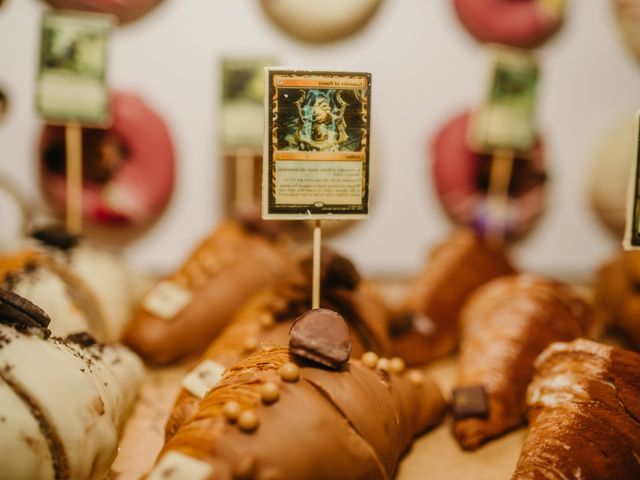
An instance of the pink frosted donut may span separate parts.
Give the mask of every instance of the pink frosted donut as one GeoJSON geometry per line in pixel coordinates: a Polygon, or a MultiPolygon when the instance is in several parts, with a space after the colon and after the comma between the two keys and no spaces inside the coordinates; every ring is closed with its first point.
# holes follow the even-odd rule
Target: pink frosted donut
{"type": "MultiPolygon", "coordinates": [[[[484,154],[477,154],[468,148],[466,143],[469,112],[464,112],[445,124],[437,134],[432,145],[432,173],[438,197],[444,210],[455,222],[473,227],[480,233],[486,232],[489,215],[488,196],[487,192],[491,161],[491,156],[484,154]]],[[[525,156],[515,157],[510,188],[507,221],[507,235],[512,236],[520,236],[532,226],[542,210],[544,199],[543,185],[546,178],[544,167],[543,149],[539,139],[537,145],[525,156]]]]}
{"type": "MultiPolygon", "coordinates": [[[[112,126],[106,130],[83,128],[83,213],[85,218],[95,223],[140,225],[148,223],[159,215],[169,200],[173,189],[175,170],[174,151],[168,128],[158,114],[154,112],[137,96],[124,93],[113,93],[111,97],[112,126]]],[[[57,210],[64,211],[66,201],[65,162],[65,136],[63,127],[47,125],[43,127],[40,143],[40,179],[44,195],[57,210]]]]}
{"type": "Polygon", "coordinates": [[[111,14],[116,16],[121,23],[127,23],[137,19],[159,4],[163,0],[46,0],[49,4],[55,8],[69,10],[76,10],[111,14]]]}
{"type": "Polygon", "coordinates": [[[564,0],[454,0],[455,9],[461,22],[472,35],[479,41],[485,43],[498,43],[514,47],[525,48],[533,48],[542,44],[558,30],[562,24],[563,18],[564,0]]]}

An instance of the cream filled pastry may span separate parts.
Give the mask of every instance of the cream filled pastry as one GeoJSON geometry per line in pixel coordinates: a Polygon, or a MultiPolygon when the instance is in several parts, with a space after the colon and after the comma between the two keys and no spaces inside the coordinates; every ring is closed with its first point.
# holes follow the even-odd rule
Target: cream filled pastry
{"type": "Polygon", "coordinates": [[[64,339],[50,336],[48,316],[40,309],[25,299],[6,290],[0,290],[0,471],[7,479],[101,479],[106,476],[117,451],[119,431],[131,407],[143,379],[144,369],[139,359],[125,347],[100,345],[88,334],[75,334],[64,339]]]}

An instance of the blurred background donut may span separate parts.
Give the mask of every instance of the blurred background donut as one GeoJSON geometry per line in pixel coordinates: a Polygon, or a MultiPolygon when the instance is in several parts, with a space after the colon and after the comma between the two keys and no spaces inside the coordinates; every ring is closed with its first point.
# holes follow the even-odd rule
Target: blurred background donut
{"type": "MultiPolygon", "coordinates": [[[[468,148],[466,140],[470,114],[465,112],[446,122],[436,135],[432,147],[432,172],[437,195],[441,205],[447,214],[454,222],[472,227],[481,234],[486,231],[489,216],[488,195],[489,179],[492,159],[490,155],[476,153],[468,148]]],[[[535,147],[524,155],[515,157],[509,191],[509,199],[506,232],[511,237],[521,236],[532,227],[542,211],[544,203],[544,185],[546,178],[542,144],[539,138],[535,147]]]]}
{"type": "Polygon", "coordinates": [[[160,3],[163,0],[44,0],[56,9],[76,10],[111,14],[116,16],[121,23],[127,23],[135,20],[141,17],[160,3]]]}
{"type": "Polygon", "coordinates": [[[619,29],[626,44],[639,60],[640,58],[640,0],[613,0],[614,7],[618,22],[619,29]]]}
{"type": "Polygon", "coordinates": [[[455,9],[461,22],[471,35],[481,42],[486,43],[498,43],[521,48],[533,48],[542,44],[562,26],[565,0],[454,0],[455,9]]]}
{"type": "Polygon", "coordinates": [[[261,0],[261,4],[265,13],[281,30],[298,39],[309,42],[327,42],[337,40],[348,36],[360,30],[373,16],[383,0],[325,0],[321,1],[313,0],[261,0]]]}
{"type": "MultiPolygon", "coordinates": [[[[170,199],[174,187],[175,164],[173,145],[169,131],[164,121],[137,96],[126,93],[113,93],[111,98],[112,126],[106,129],[83,128],[83,215],[88,221],[105,224],[136,225],[146,224],[158,217],[170,199]]],[[[64,127],[46,125],[41,132],[39,155],[41,184],[45,197],[57,211],[63,212],[66,204],[65,159],[65,136],[64,127]]]]}
{"type": "Polygon", "coordinates": [[[606,227],[620,239],[625,230],[626,214],[626,194],[630,172],[631,163],[634,156],[634,143],[635,129],[633,117],[630,115],[611,129],[599,142],[598,148],[595,152],[588,189],[591,205],[597,216],[606,227]]]}

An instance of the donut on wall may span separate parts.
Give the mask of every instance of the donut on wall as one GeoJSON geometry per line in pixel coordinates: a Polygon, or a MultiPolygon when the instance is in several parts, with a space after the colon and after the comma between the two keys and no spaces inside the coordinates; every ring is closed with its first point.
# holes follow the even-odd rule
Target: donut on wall
{"type": "Polygon", "coordinates": [[[627,45],[640,61],[640,0],[613,0],[619,27],[624,40],[627,45]]]}
{"type": "Polygon", "coordinates": [[[281,29],[290,35],[300,40],[317,43],[335,41],[351,35],[361,29],[373,16],[383,0],[325,0],[321,1],[313,0],[260,0],[262,8],[270,19],[281,29]]]}
{"type": "Polygon", "coordinates": [[[461,22],[473,37],[484,43],[497,43],[520,48],[533,48],[542,44],[556,32],[562,25],[565,4],[565,0],[454,0],[455,9],[461,22]]]}
{"type": "MultiPolygon", "coordinates": [[[[436,135],[432,145],[432,173],[438,198],[444,210],[455,222],[472,227],[481,234],[486,232],[490,218],[488,195],[488,187],[491,165],[491,155],[474,153],[467,145],[467,130],[471,114],[466,112],[455,117],[444,125],[436,135]]],[[[509,190],[509,196],[506,233],[510,237],[521,236],[532,227],[542,211],[544,200],[544,184],[546,177],[542,144],[538,138],[536,146],[530,151],[515,158],[509,190]]]]}
{"type": "MultiPolygon", "coordinates": [[[[83,128],[83,214],[86,219],[95,223],[128,225],[143,225],[155,219],[162,211],[170,199],[174,184],[175,166],[174,151],[168,128],[160,116],[149,108],[139,97],[126,93],[113,93],[111,97],[112,126],[106,130],[83,128]]],[[[42,130],[39,149],[40,179],[45,198],[59,211],[64,211],[66,199],[65,160],[65,127],[46,125],[42,130]]]]}
{"type": "Polygon", "coordinates": [[[110,14],[114,15],[119,19],[120,23],[127,23],[138,19],[161,2],[163,0],[47,0],[45,1],[55,8],[69,10],[76,10],[110,14]]]}

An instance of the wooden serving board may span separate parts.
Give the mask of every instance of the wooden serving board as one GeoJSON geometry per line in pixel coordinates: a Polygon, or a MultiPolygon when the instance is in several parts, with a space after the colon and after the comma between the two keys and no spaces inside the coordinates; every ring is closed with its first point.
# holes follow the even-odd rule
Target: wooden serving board
{"type": "MultiPolygon", "coordinates": [[[[526,430],[522,428],[490,443],[475,452],[470,453],[462,451],[452,437],[450,430],[450,416],[441,425],[420,437],[400,463],[397,480],[421,480],[427,477],[432,480],[497,480],[510,478],[518,458],[526,430]]],[[[162,445],[164,425],[179,389],[182,378],[196,362],[189,362],[180,365],[162,369],[149,369],[139,398],[124,431],[118,455],[112,467],[110,479],[125,480],[138,480],[151,468],[162,445]]],[[[424,370],[433,375],[445,394],[451,390],[456,374],[456,359],[451,357],[433,364],[424,370]]]]}

